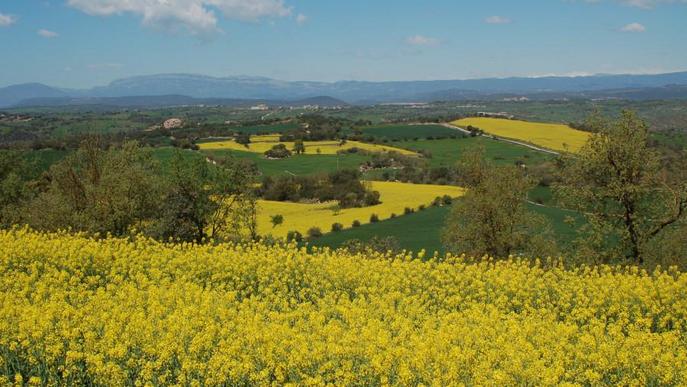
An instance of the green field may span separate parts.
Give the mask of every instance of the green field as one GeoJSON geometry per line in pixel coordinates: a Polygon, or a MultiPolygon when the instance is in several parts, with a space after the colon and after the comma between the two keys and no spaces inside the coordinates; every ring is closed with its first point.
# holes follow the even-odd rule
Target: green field
{"type": "Polygon", "coordinates": [[[438,137],[461,136],[465,135],[457,130],[445,127],[441,125],[429,124],[406,125],[402,124],[391,124],[387,125],[381,125],[366,127],[362,129],[364,135],[371,135],[378,138],[385,138],[391,140],[411,140],[417,138],[424,139],[428,137],[438,137]]]}
{"type": "Polygon", "coordinates": [[[160,163],[160,166],[163,172],[168,172],[171,166],[171,163],[176,152],[181,152],[182,157],[185,159],[190,159],[204,156],[200,153],[195,151],[187,150],[171,147],[160,147],[158,148],[152,148],[152,157],[160,163]]]}
{"type": "Polygon", "coordinates": [[[551,205],[555,205],[555,200],[553,191],[550,187],[546,187],[538,185],[529,191],[528,195],[528,199],[533,202],[540,204],[551,205]]]}
{"type": "Polygon", "coordinates": [[[541,215],[550,221],[551,226],[559,247],[564,247],[569,245],[574,240],[577,235],[578,226],[584,223],[584,217],[578,213],[573,211],[567,210],[552,206],[539,206],[531,204],[528,204],[528,209],[541,215]],[[567,217],[574,219],[577,225],[566,222],[567,217]]]}
{"type": "Polygon", "coordinates": [[[281,134],[290,132],[295,130],[299,128],[298,122],[293,122],[281,123],[265,125],[261,125],[243,126],[232,128],[234,130],[242,133],[254,135],[261,134],[272,134],[279,133],[281,134]]]}
{"type": "MultiPolygon", "coordinates": [[[[390,236],[396,238],[403,249],[415,251],[425,249],[430,256],[435,251],[444,253],[445,249],[441,241],[441,234],[446,218],[450,211],[450,207],[432,207],[421,211],[376,223],[367,224],[360,227],[348,229],[339,232],[329,233],[309,243],[314,246],[338,248],[346,241],[352,239],[358,239],[362,241],[367,241],[376,236],[382,238],[390,236]]],[[[543,216],[550,221],[559,247],[567,247],[576,236],[576,227],[566,222],[566,217],[572,217],[579,221],[583,218],[577,213],[554,207],[547,207],[528,204],[528,209],[543,216]]]]}
{"type": "Polygon", "coordinates": [[[24,154],[26,160],[35,172],[36,177],[42,172],[47,170],[55,163],[60,161],[68,155],[70,151],[65,150],[43,149],[39,150],[29,151],[24,154]]]}
{"type": "MultiPolygon", "coordinates": [[[[176,151],[180,151],[184,157],[200,157],[204,154],[212,155],[217,157],[228,156],[254,161],[263,175],[270,176],[287,174],[304,175],[333,171],[339,169],[356,169],[367,160],[367,156],[356,154],[328,155],[300,155],[281,160],[269,160],[256,153],[222,150],[198,152],[178,149],[173,147],[158,147],[151,149],[153,157],[159,162],[164,170],[168,167],[176,151]]],[[[25,158],[36,171],[37,175],[41,172],[45,171],[53,164],[63,159],[70,151],[43,149],[45,150],[30,151],[26,153],[25,158]]]]}
{"type": "Polygon", "coordinates": [[[391,145],[416,151],[426,150],[430,151],[433,158],[429,159],[431,166],[453,165],[458,161],[463,153],[470,149],[480,146],[484,147],[486,157],[498,163],[507,164],[513,164],[517,161],[521,161],[528,165],[532,165],[541,163],[551,159],[551,156],[525,147],[482,137],[467,137],[456,139],[424,140],[416,141],[400,141],[389,144],[391,145]]]}
{"type": "Polygon", "coordinates": [[[327,155],[297,155],[281,160],[270,160],[257,153],[225,150],[210,150],[202,152],[216,157],[231,156],[252,161],[256,163],[263,175],[270,176],[289,174],[298,175],[305,175],[323,172],[333,171],[339,169],[357,169],[359,165],[366,161],[369,157],[357,154],[327,155]]]}
{"type": "Polygon", "coordinates": [[[414,251],[424,249],[430,254],[435,251],[445,252],[441,242],[441,232],[445,217],[449,214],[450,207],[428,207],[427,209],[380,222],[367,224],[356,228],[352,228],[337,232],[329,233],[311,242],[311,246],[318,246],[335,248],[339,247],[346,241],[352,239],[358,239],[362,241],[366,241],[376,236],[382,238],[390,236],[398,239],[401,248],[414,251]]]}

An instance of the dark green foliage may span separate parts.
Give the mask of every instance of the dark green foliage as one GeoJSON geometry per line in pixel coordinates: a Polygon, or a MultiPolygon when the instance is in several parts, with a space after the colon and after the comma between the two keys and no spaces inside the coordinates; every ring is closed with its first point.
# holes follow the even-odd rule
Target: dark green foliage
{"type": "Polygon", "coordinates": [[[231,159],[218,160],[218,167],[214,167],[208,161],[198,158],[184,159],[178,151],[172,162],[168,189],[163,201],[160,216],[154,227],[154,234],[161,239],[174,239],[203,243],[207,238],[216,239],[223,237],[256,239],[257,235],[255,215],[256,211],[256,203],[252,186],[256,172],[247,166],[243,162],[231,159]]]}
{"type": "Polygon", "coordinates": [[[674,264],[684,265],[687,248],[681,236],[687,233],[687,164],[685,154],[664,165],[658,152],[648,146],[648,127],[634,112],[623,112],[618,120],[610,121],[597,114],[590,117],[586,125],[595,133],[576,156],[563,159],[562,182],[556,185],[557,192],[565,204],[585,214],[587,223],[582,229],[582,236],[575,247],[579,260],[595,263],[674,264]]]}
{"type": "Polygon", "coordinates": [[[271,159],[282,159],[290,157],[292,153],[287,149],[285,145],[280,143],[275,145],[269,150],[265,152],[265,156],[271,159]]]}
{"type": "Polygon", "coordinates": [[[241,133],[235,137],[235,142],[242,145],[246,146],[247,149],[250,143],[251,143],[250,136],[249,134],[241,133]]]}
{"type": "Polygon", "coordinates": [[[316,227],[311,227],[307,232],[308,237],[311,239],[318,238],[322,236],[323,234],[320,228],[316,227]]]}
{"type": "Polygon", "coordinates": [[[294,145],[293,152],[298,155],[305,153],[305,147],[302,139],[297,139],[294,141],[294,145]]]}
{"type": "MultiPolygon", "coordinates": [[[[464,198],[454,204],[450,215],[447,220],[443,235],[443,240],[448,249],[456,253],[465,253],[472,256],[487,255],[498,258],[506,258],[513,254],[529,254],[533,256],[550,256],[556,252],[552,237],[549,233],[549,227],[544,218],[529,211],[526,206],[526,196],[529,189],[533,186],[533,182],[525,176],[521,170],[513,166],[504,166],[492,165],[483,159],[483,150],[477,150],[472,154],[468,154],[461,167],[466,175],[474,177],[464,198]]],[[[448,204],[444,198],[444,204],[448,204]]]]}
{"type": "Polygon", "coordinates": [[[289,231],[287,234],[287,238],[286,236],[287,241],[291,241],[300,242],[303,240],[303,237],[301,233],[297,231],[289,231]]]}
{"type": "Polygon", "coordinates": [[[291,176],[267,177],[263,179],[263,183],[259,191],[263,198],[267,200],[297,202],[305,199],[323,201],[338,201],[340,207],[345,208],[368,206],[379,204],[380,196],[378,192],[369,190],[360,180],[360,172],[353,170],[339,170],[326,175],[304,176],[291,176]]]}
{"type": "Polygon", "coordinates": [[[127,142],[120,146],[105,147],[97,136],[83,142],[79,149],[51,167],[42,178],[30,184],[37,192],[36,197],[22,205],[22,218],[13,222],[25,222],[35,228],[43,230],[72,229],[78,231],[121,236],[140,232],[159,239],[202,242],[208,238],[239,237],[246,230],[254,237],[255,231],[255,201],[253,187],[255,170],[243,162],[225,159],[213,161],[200,157],[186,157],[192,152],[176,150],[165,173],[152,157],[150,149],[140,147],[136,142],[127,142]]]}
{"type": "Polygon", "coordinates": [[[12,225],[21,221],[22,217],[21,207],[32,197],[32,191],[29,187],[26,180],[33,173],[23,154],[17,151],[0,151],[0,227],[7,227],[12,225]]]}
{"type": "Polygon", "coordinates": [[[26,222],[39,229],[53,230],[70,227],[75,230],[117,235],[127,234],[132,227],[152,219],[158,214],[160,198],[163,194],[158,166],[152,160],[149,152],[140,148],[137,144],[132,142],[126,143],[121,147],[104,150],[97,138],[91,138],[83,143],[79,150],[62,161],[52,166],[43,180],[39,184],[41,192],[26,208],[26,222]]]}
{"type": "Polygon", "coordinates": [[[334,223],[333,225],[332,223],[331,231],[334,232],[338,232],[342,230],[343,230],[343,225],[339,223],[334,223]]]}
{"type": "Polygon", "coordinates": [[[388,124],[390,125],[381,125],[365,127],[361,129],[362,135],[372,136],[377,139],[383,139],[396,140],[418,138],[448,138],[453,135],[464,136],[455,129],[436,124],[422,125],[388,124]]]}
{"type": "Polygon", "coordinates": [[[282,215],[278,214],[277,214],[270,217],[270,220],[272,224],[273,228],[278,226],[282,224],[284,220],[284,218],[282,215]]]}
{"type": "Polygon", "coordinates": [[[372,214],[370,218],[370,223],[375,223],[379,222],[379,218],[377,214],[372,214]]]}

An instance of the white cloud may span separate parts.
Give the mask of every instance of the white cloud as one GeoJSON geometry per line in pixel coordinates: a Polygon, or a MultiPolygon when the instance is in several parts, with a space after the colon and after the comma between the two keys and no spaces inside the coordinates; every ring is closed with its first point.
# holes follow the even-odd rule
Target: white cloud
{"type": "Polygon", "coordinates": [[[646,9],[652,9],[661,4],[665,4],[678,3],[687,4],[687,0],[617,0],[626,5],[646,9]]]}
{"type": "Polygon", "coordinates": [[[52,31],[45,29],[39,29],[37,32],[38,35],[42,37],[50,39],[51,38],[55,38],[59,36],[59,34],[53,31],[52,31]]]}
{"type": "Polygon", "coordinates": [[[621,32],[640,33],[645,32],[646,30],[645,26],[639,23],[631,23],[626,25],[621,28],[620,29],[621,32]]]}
{"type": "Polygon", "coordinates": [[[502,16],[498,16],[494,15],[496,16],[490,16],[485,19],[485,23],[490,24],[507,24],[511,23],[511,19],[502,16]]]}
{"type": "MultiPolygon", "coordinates": [[[[665,4],[687,4],[687,0],[614,0],[618,3],[628,6],[640,8],[645,9],[652,9],[660,5],[665,4]]],[[[584,0],[584,2],[594,4],[603,2],[601,0],[584,0]]],[[[573,2],[576,0],[568,0],[567,1],[573,2]]]]}
{"type": "Polygon", "coordinates": [[[439,44],[439,40],[435,38],[423,36],[424,35],[415,35],[407,38],[406,41],[407,44],[415,46],[435,46],[439,44]]]}
{"type": "Polygon", "coordinates": [[[292,9],[284,4],[284,0],[67,0],[68,5],[90,15],[101,16],[119,15],[128,13],[140,16],[144,25],[174,31],[185,30],[194,35],[208,35],[218,32],[216,11],[220,12],[225,18],[246,21],[256,21],[268,17],[285,17],[291,15],[292,9]]]}
{"type": "Polygon", "coordinates": [[[296,20],[297,24],[301,25],[305,24],[308,20],[308,17],[305,15],[301,13],[300,13],[296,16],[296,20]]]}
{"type": "Polygon", "coordinates": [[[15,23],[16,22],[16,18],[10,15],[8,15],[0,13],[0,27],[8,27],[15,23]]]}

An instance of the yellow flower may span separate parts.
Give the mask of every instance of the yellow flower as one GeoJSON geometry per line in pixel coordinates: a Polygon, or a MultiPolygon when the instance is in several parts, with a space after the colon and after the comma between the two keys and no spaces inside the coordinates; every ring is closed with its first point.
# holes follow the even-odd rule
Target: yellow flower
{"type": "Polygon", "coordinates": [[[85,384],[132,385],[521,385],[687,385],[687,275],[673,269],[648,273],[640,270],[602,266],[568,270],[562,265],[513,258],[503,261],[457,257],[409,257],[408,253],[392,257],[375,253],[352,255],[344,251],[318,250],[311,253],[294,245],[228,244],[213,246],[166,244],[143,238],[95,240],[66,233],[39,233],[24,228],[0,232],[0,384],[80,385],[85,384]]]}

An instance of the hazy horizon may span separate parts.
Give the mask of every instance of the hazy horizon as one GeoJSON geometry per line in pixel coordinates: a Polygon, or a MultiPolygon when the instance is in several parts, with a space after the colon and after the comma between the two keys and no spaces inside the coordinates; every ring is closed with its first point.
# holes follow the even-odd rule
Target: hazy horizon
{"type": "Polygon", "coordinates": [[[288,80],[273,78],[267,76],[246,74],[224,75],[212,75],[196,73],[164,73],[134,74],[113,79],[100,84],[96,84],[82,87],[56,86],[52,84],[32,81],[19,83],[0,84],[0,88],[5,87],[26,84],[40,84],[61,89],[85,90],[109,85],[115,82],[127,79],[161,76],[183,76],[206,77],[217,79],[248,78],[262,78],[286,82],[311,82],[326,83],[331,84],[341,82],[369,82],[373,83],[396,82],[467,81],[471,80],[494,79],[505,79],[516,78],[533,79],[554,77],[567,78],[577,78],[599,76],[650,75],[656,75],[680,73],[687,72],[687,69],[660,72],[633,72],[611,73],[581,73],[559,74],[523,75],[516,75],[497,77],[458,78],[448,79],[408,79],[400,80],[396,79],[380,80],[356,79],[344,79],[328,81],[324,80],[300,79],[288,80]]]}

